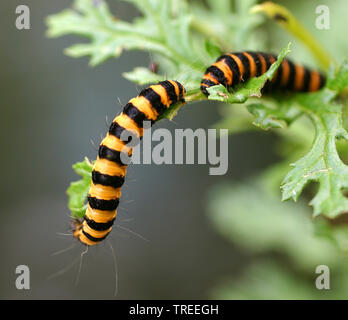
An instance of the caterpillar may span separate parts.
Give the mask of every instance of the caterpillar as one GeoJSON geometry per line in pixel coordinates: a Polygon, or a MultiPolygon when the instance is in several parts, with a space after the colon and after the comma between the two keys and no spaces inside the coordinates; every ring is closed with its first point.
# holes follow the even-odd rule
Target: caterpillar
{"type": "Polygon", "coordinates": [[[128,141],[124,141],[120,139],[122,132],[126,131],[130,134],[135,134],[141,139],[143,135],[143,121],[150,121],[152,125],[170,106],[178,102],[185,103],[185,95],[186,91],[182,84],[176,81],[170,80],[165,80],[142,90],[137,97],[131,99],[124,107],[122,112],[114,118],[106,136],[102,141],[99,147],[97,160],[95,162],[92,169],[92,179],[87,198],[88,202],[86,211],[83,220],[73,219],[73,236],[82,243],[88,246],[92,246],[97,244],[106,238],[110,232],[117,214],[117,209],[121,195],[121,188],[124,183],[127,167],[122,161],[122,153],[125,152],[130,156],[132,152],[132,148],[126,145],[128,141]]]}
{"type": "MultiPolygon", "coordinates": [[[[246,81],[251,78],[264,74],[277,59],[276,55],[260,52],[242,51],[244,52],[238,52],[226,54],[219,57],[216,62],[207,68],[205,73],[201,82],[201,91],[208,96],[207,88],[216,85],[221,84],[227,88],[231,88],[240,83],[246,81]]],[[[272,80],[267,82],[264,87],[263,91],[278,89],[301,92],[311,92],[319,90],[324,86],[325,78],[321,73],[309,69],[299,64],[294,64],[290,59],[283,59],[272,80]]]]}

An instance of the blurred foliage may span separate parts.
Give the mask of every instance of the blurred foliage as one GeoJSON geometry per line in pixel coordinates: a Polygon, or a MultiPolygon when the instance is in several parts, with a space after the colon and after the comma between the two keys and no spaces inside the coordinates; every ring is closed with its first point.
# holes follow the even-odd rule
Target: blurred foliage
{"type": "MultiPolygon", "coordinates": [[[[316,93],[289,95],[283,93],[260,97],[260,90],[266,80],[271,78],[281,60],[288,52],[288,47],[281,52],[278,60],[266,74],[228,92],[222,85],[209,88],[210,99],[225,102],[220,108],[221,120],[215,127],[230,128],[230,134],[262,129],[274,132],[279,138],[275,149],[283,159],[251,181],[244,183],[220,186],[209,197],[210,216],[217,229],[222,235],[251,253],[264,256],[247,268],[241,278],[216,289],[215,296],[227,298],[343,298],[348,282],[343,254],[348,250],[348,227],[344,220],[340,220],[348,210],[348,201],[344,193],[348,185],[347,160],[348,156],[346,124],[347,120],[347,96],[345,89],[348,83],[348,65],[344,61],[339,68],[330,68],[325,88],[316,93]],[[319,291],[314,286],[314,269],[319,264],[326,264],[333,269],[335,290],[319,291]],[[300,194],[313,205],[315,218],[310,219],[310,213],[303,200],[297,203],[280,202],[279,188],[281,184],[282,200],[298,199],[300,194]],[[247,107],[241,109],[241,102],[247,107]]],[[[318,64],[311,56],[323,56],[322,52],[308,52],[299,39],[291,36],[301,34],[294,24],[289,35],[259,14],[251,14],[250,9],[261,1],[251,0],[209,0],[205,1],[167,0],[126,0],[139,10],[140,16],[129,22],[122,21],[111,13],[106,2],[101,0],[75,0],[72,8],[47,17],[48,36],[53,37],[74,34],[89,38],[88,42],[74,45],[66,49],[65,53],[73,57],[90,56],[90,66],[96,66],[111,57],[117,57],[125,50],[140,50],[150,52],[159,66],[158,73],[139,65],[132,71],[122,74],[129,80],[142,85],[173,78],[182,82],[188,91],[187,102],[205,99],[199,91],[199,84],[204,71],[222,52],[244,50],[274,50],[278,52],[290,42],[297,62],[303,62],[313,66],[318,64]]],[[[330,9],[343,21],[336,20],[332,32],[317,30],[309,24],[315,21],[315,6],[326,1],[277,1],[288,6],[289,11],[305,24],[300,28],[308,28],[307,40],[314,34],[338,61],[345,56],[348,49],[343,37],[345,1],[326,2],[330,9]],[[332,41],[335,36],[341,37],[342,41],[332,41]]],[[[69,189],[69,206],[74,216],[82,216],[85,208],[89,167],[84,163],[75,164],[75,169],[84,178],[79,182],[74,182],[69,189]],[[87,172],[81,172],[78,168],[86,168],[87,172]]],[[[165,116],[170,119],[175,115],[180,106],[176,106],[165,116]]]]}
{"type": "Polygon", "coordinates": [[[348,226],[332,229],[329,223],[322,218],[313,224],[308,207],[302,202],[297,203],[277,201],[277,192],[272,188],[266,188],[268,176],[266,174],[242,183],[220,185],[212,190],[209,197],[209,216],[218,231],[226,238],[238,246],[250,255],[257,258],[239,275],[235,275],[222,280],[220,285],[212,293],[214,297],[225,299],[345,299],[348,286],[348,245],[346,236],[348,231],[348,226]],[[316,269],[317,265],[326,265],[330,268],[331,278],[330,286],[331,290],[319,290],[315,288],[316,269]]]}
{"type": "Polygon", "coordinates": [[[295,16],[285,7],[270,1],[265,2],[260,4],[253,7],[250,11],[252,13],[258,13],[258,12],[266,14],[270,19],[272,19],[287,30],[292,36],[302,42],[303,45],[306,46],[316,59],[323,69],[327,70],[333,62],[336,64],[335,60],[322,44],[315,39],[311,34],[295,16]]]}

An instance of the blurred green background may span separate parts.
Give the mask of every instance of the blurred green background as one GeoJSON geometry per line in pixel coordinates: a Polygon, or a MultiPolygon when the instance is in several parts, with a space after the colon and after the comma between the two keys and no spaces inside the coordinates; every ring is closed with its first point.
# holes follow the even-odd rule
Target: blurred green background
{"type": "MultiPolygon", "coordinates": [[[[117,256],[119,299],[202,299],[206,298],[239,299],[308,299],[347,298],[348,280],[345,254],[329,239],[315,234],[320,228],[310,221],[311,211],[305,203],[280,203],[280,194],[268,190],[260,173],[280,159],[275,150],[278,138],[273,132],[257,131],[232,135],[229,140],[229,172],[224,176],[208,176],[208,165],[136,165],[129,167],[119,211],[118,220],[110,238],[117,256]],[[329,265],[331,272],[331,290],[320,291],[315,288],[315,267],[320,264],[329,265]],[[124,228],[134,231],[150,241],[145,241],[124,228]]],[[[69,264],[85,250],[79,245],[59,255],[51,254],[72,245],[72,237],[58,234],[69,232],[70,222],[65,191],[70,182],[78,179],[70,166],[86,156],[93,160],[96,156],[96,149],[111,120],[128,100],[140,91],[139,87],[121,77],[121,73],[140,65],[147,66],[152,62],[151,56],[143,52],[128,52],[95,68],[88,67],[88,58],[74,59],[63,55],[63,49],[76,42],[77,37],[68,36],[57,39],[46,39],[45,18],[70,6],[71,1],[62,0],[58,2],[37,0],[24,2],[5,0],[0,4],[1,71],[0,78],[2,90],[1,109],[2,176],[1,193],[2,206],[1,227],[0,299],[113,299],[114,276],[112,255],[106,242],[91,249],[84,258],[79,281],[75,286],[78,264],[58,277],[46,279],[69,264]],[[31,29],[19,31],[15,27],[15,7],[26,3],[31,9],[31,29]],[[31,290],[17,290],[15,286],[15,267],[21,264],[28,265],[31,271],[31,290]]],[[[331,48],[336,59],[340,61],[347,56],[348,46],[345,37],[345,17],[348,12],[347,1],[291,1],[276,1],[286,5],[327,48],[331,48]],[[331,15],[331,30],[316,30],[315,25],[315,7],[320,4],[329,5],[331,15]]],[[[169,128],[209,128],[221,119],[218,104],[201,102],[182,109],[172,122],[162,121],[159,126],[169,128]]],[[[270,21],[262,26],[266,32],[273,32],[267,46],[276,52],[293,40],[291,58],[315,66],[311,57],[302,46],[270,21]]],[[[131,5],[120,1],[109,1],[111,12],[128,21],[139,14],[131,5]]],[[[338,236],[345,240],[344,229],[338,236]]]]}

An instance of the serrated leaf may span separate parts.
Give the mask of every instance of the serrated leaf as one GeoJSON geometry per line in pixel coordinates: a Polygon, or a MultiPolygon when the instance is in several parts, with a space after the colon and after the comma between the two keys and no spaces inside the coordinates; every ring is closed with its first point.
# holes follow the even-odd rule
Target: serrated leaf
{"type": "Polygon", "coordinates": [[[68,202],[68,206],[71,212],[73,218],[79,218],[77,219],[83,218],[86,208],[87,197],[91,182],[92,172],[92,165],[86,157],[85,160],[74,164],[73,168],[76,173],[82,177],[80,180],[71,183],[67,191],[69,198],[68,202]]]}
{"type": "Polygon", "coordinates": [[[296,201],[304,187],[308,182],[313,181],[319,182],[319,189],[316,195],[310,203],[314,208],[314,215],[322,214],[332,218],[336,217],[340,214],[348,210],[348,200],[343,192],[348,186],[348,167],[343,163],[338,154],[336,146],[336,139],[343,138],[348,140],[348,135],[343,126],[341,106],[332,101],[339,93],[342,89],[348,85],[348,65],[344,63],[336,75],[328,79],[326,87],[320,91],[315,93],[298,95],[297,100],[301,105],[302,111],[308,115],[312,121],[315,128],[316,133],[311,150],[302,158],[295,163],[292,170],[288,173],[283,182],[282,187],[282,200],[287,200],[291,198],[296,201]]]}
{"type": "Polygon", "coordinates": [[[74,6],[75,10],[69,9],[48,17],[47,22],[48,27],[47,36],[56,37],[68,34],[75,34],[89,38],[91,43],[76,44],[64,50],[66,54],[73,57],[90,56],[90,66],[96,66],[111,57],[118,57],[125,50],[141,50],[156,53],[172,61],[177,71],[184,66],[194,78],[203,71],[206,61],[201,53],[194,45],[195,42],[190,33],[191,16],[184,2],[180,1],[180,14],[173,15],[174,0],[154,1],[150,0],[136,1],[128,0],[144,14],[130,23],[114,18],[105,1],[96,2],[92,0],[74,0],[74,6]]]}
{"type": "Polygon", "coordinates": [[[132,24],[115,19],[110,12],[106,1],[100,1],[97,6],[93,0],[77,0],[73,3],[76,10],[65,10],[58,14],[52,15],[47,18],[47,24],[49,28],[46,34],[50,37],[56,37],[68,34],[76,34],[90,38],[91,42],[87,44],[81,44],[73,46],[65,50],[66,54],[76,57],[84,55],[90,55],[91,59],[90,64],[94,66],[102,62],[111,57],[116,57],[120,55],[124,49],[131,50],[137,49],[158,52],[173,59],[171,52],[165,44],[160,41],[160,38],[149,34],[149,29],[146,21],[139,19],[132,24]]]}

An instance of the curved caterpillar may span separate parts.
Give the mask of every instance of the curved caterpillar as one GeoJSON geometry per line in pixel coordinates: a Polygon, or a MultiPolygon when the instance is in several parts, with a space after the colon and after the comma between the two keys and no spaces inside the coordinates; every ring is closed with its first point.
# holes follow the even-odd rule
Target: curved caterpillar
{"type": "MultiPolygon", "coordinates": [[[[201,91],[208,96],[207,88],[220,84],[224,85],[226,88],[230,88],[253,77],[259,76],[265,73],[269,68],[277,59],[276,55],[260,52],[255,52],[245,51],[226,54],[219,57],[214,64],[207,68],[205,73],[201,82],[201,91]]],[[[278,89],[301,92],[311,92],[316,91],[322,88],[325,82],[325,77],[317,71],[310,70],[299,64],[294,64],[290,59],[283,59],[272,80],[266,83],[263,90],[266,91],[278,89]]]]}
{"type": "MultiPolygon", "coordinates": [[[[121,188],[124,182],[127,166],[121,160],[121,155],[124,151],[130,156],[133,148],[126,146],[127,142],[120,139],[122,132],[135,133],[140,139],[143,134],[143,121],[151,121],[152,125],[169,107],[178,102],[185,103],[185,95],[186,91],[183,85],[176,81],[166,80],[142,90],[139,95],[128,102],[121,113],[113,121],[106,136],[102,141],[99,148],[98,155],[92,171],[92,181],[88,196],[88,204],[83,221],[74,219],[73,224],[73,234],[79,241],[88,246],[96,245],[107,237],[111,230],[117,214],[117,209],[121,195],[121,188]]],[[[206,71],[201,82],[201,91],[208,96],[207,88],[216,85],[221,84],[228,88],[232,87],[251,78],[264,74],[277,59],[275,55],[259,52],[244,51],[220,56],[206,71]]],[[[267,82],[264,89],[280,89],[294,91],[310,92],[319,90],[325,84],[325,77],[317,71],[312,71],[301,65],[295,64],[287,59],[283,59],[272,80],[267,82]]]]}
{"type": "Polygon", "coordinates": [[[121,188],[124,182],[127,166],[121,160],[121,152],[128,152],[129,157],[132,152],[132,148],[126,146],[127,142],[120,139],[122,132],[127,131],[134,133],[140,138],[143,136],[143,121],[151,121],[151,125],[172,105],[178,102],[185,103],[185,88],[178,81],[167,80],[151,86],[141,91],[139,95],[129,101],[123,109],[121,114],[115,117],[106,136],[102,141],[99,147],[98,156],[92,171],[92,181],[88,196],[88,204],[83,221],[79,220],[73,220],[73,234],[79,241],[88,246],[95,245],[107,237],[111,230],[112,226],[117,214],[117,210],[121,193],[121,188]]]}

